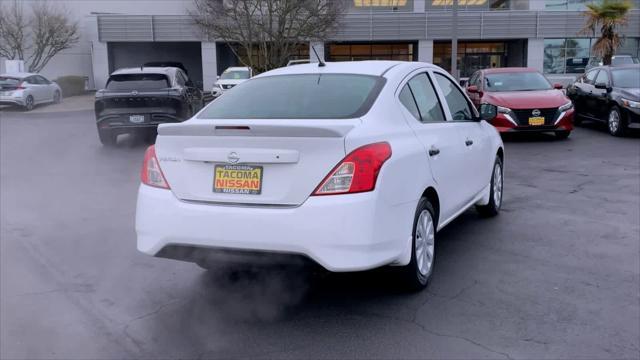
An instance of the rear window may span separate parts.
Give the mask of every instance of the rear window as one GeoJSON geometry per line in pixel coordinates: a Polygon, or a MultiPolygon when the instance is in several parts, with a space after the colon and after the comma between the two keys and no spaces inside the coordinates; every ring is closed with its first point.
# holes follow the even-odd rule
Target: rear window
{"type": "Polygon", "coordinates": [[[329,119],[358,117],[366,113],[370,108],[385,82],[383,77],[353,74],[298,74],[273,76],[252,79],[235,87],[213,102],[200,114],[198,118],[213,119],[329,119]]]}
{"type": "Polygon", "coordinates": [[[243,70],[237,70],[232,71],[225,71],[220,77],[220,79],[236,80],[249,79],[249,71],[243,70]]]}
{"type": "Polygon", "coordinates": [[[135,90],[142,91],[166,89],[170,87],[170,82],[167,76],[163,74],[122,74],[118,75],[111,75],[107,83],[106,89],[111,90],[135,90]]]}
{"type": "Polygon", "coordinates": [[[17,78],[7,77],[0,77],[0,88],[5,88],[7,89],[16,88],[21,81],[21,80],[17,78]]]}

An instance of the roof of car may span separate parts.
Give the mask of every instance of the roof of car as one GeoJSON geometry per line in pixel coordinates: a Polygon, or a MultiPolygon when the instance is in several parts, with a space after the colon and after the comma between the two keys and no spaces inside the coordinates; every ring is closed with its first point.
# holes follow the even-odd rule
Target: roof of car
{"type": "Polygon", "coordinates": [[[171,75],[175,74],[178,68],[174,67],[136,67],[134,68],[123,68],[115,71],[110,75],[131,74],[138,74],[142,73],[157,74],[162,74],[171,75]]]}
{"type": "MultiPolygon", "coordinates": [[[[258,76],[284,75],[289,74],[341,73],[348,74],[356,74],[380,76],[388,70],[396,65],[409,63],[408,62],[398,61],[366,60],[368,61],[325,62],[325,66],[319,66],[318,63],[303,64],[275,69],[264,73],[258,76]]],[[[428,64],[434,67],[434,65],[428,64]]]]}
{"type": "Polygon", "coordinates": [[[508,73],[529,72],[539,72],[538,70],[534,68],[524,67],[505,67],[501,68],[490,68],[481,70],[486,74],[499,73],[508,73]]]}
{"type": "Polygon", "coordinates": [[[39,75],[35,73],[19,72],[17,73],[10,73],[0,74],[0,76],[6,77],[19,78],[24,78],[35,75],[39,75]]]}

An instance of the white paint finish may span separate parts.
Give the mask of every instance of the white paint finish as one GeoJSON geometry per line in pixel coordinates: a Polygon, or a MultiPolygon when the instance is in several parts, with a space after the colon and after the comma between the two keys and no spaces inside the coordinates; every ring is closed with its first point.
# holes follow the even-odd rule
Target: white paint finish
{"type": "MultiPolygon", "coordinates": [[[[280,69],[263,74],[273,76],[306,73],[350,73],[384,75],[386,82],[368,113],[358,119],[253,120],[249,119],[219,120],[192,119],[180,124],[161,126],[156,144],[156,153],[171,190],[158,189],[143,185],[139,189],[136,222],[139,250],[153,256],[167,244],[176,244],[305,254],[331,271],[356,271],[390,264],[404,265],[408,263],[407,251],[417,204],[425,189],[432,187],[438,192],[443,213],[441,224],[447,223],[468,207],[485,198],[490,180],[483,175],[491,172],[496,154],[502,142],[495,129],[483,122],[444,122],[424,125],[423,132],[403,117],[397,94],[408,75],[422,69],[439,69],[430,64],[405,62],[364,61],[356,63],[329,63],[324,68],[309,64],[280,69]],[[317,185],[345,155],[362,146],[383,141],[390,144],[393,153],[381,168],[374,191],[355,194],[310,196],[317,185]],[[256,159],[282,152],[299,154],[298,162],[278,163],[267,162],[251,164],[264,167],[262,195],[213,194],[213,164],[207,160],[220,160],[223,154],[220,149],[256,155],[256,159]],[[253,134],[226,136],[215,135],[214,128],[221,125],[257,127],[263,131],[259,137],[253,134]],[[475,151],[483,153],[470,157],[464,139],[476,130],[481,133],[475,151]],[[439,158],[432,160],[427,150],[432,143],[440,144],[442,153],[439,158]],[[193,157],[194,146],[200,161],[189,161],[183,157],[193,157]],[[475,183],[483,183],[482,188],[474,191],[475,183]],[[333,136],[321,136],[320,128],[333,136]],[[299,136],[290,136],[293,128],[299,136]]],[[[446,101],[438,89],[439,99],[446,110],[446,101]]]]}
{"type": "Polygon", "coordinates": [[[544,49],[544,39],[533,38],[529,38],[527,42],[527,67],[535,68],[541,72],[543,71],[544,49]]]}
{"type": "Polygon", "coordinates": [[[422,62],[431,63],[433,62],[433,40],[419,40],[418,43],[418,61],[422,62]]]}
{"type": "Polygon", "coordinates": [[[217,50],[215,42],[203,42],[201,45],[203,80],[203,89],[206,91],[211,89],[217,80],[217,50]]]}

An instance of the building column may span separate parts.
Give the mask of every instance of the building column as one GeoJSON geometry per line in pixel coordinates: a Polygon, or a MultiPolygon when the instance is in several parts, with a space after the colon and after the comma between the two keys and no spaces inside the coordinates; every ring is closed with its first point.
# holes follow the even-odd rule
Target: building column
{"type": "Polygon", "coordinates": [[[90,77],[88,87],[95,90],[103,89],[106,85],[109,75],[109,60],[108,47],[106,42],[100,42],[99,37],[97,15],[86,17],[85,30],[86,28],[86,35],[91,45],[92,76],[90,77]]]}
{"type": "Polygon", "coordinates": [[[419,40],[418,45],[418,61],[423,62],[432,63],[433,61],[433,40],[419,40]]]}
{"type": "Polygon", "coordinates": [[[534,68],[542,72],[543,71],[544,49],[544,39],[533,38],[529,38],[527,42],[527,67],[534,68]]]}
{"type": "Polygon", "coordinates": [[[318,58],[319,56],[321,60],[325,61],[325,53],[324,55],[325,46],[324,42],[320,41],[311,41],[309,44],[309,59],[311,63],[315,63],[320,62],[318,58]],[[313,49],[318,53],[317,57],[313,49]]]}
{"type": "Polygon", "coordinates": [[[203,90],[210,90],[213,86],[213,85],[217,80],[218,73],[217,64],[217,50],[215,42],[202,42],[201,45],[202,69],[203,79],[203,90]]]}

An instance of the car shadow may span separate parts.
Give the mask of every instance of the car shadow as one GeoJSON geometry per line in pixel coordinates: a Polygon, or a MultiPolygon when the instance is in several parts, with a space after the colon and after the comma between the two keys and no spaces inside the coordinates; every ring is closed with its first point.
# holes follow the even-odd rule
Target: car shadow
{"type": "MultiPolygon", "coordinates": [[[[608,129],[606,124],[594,121],[587,121],[589,120],[581,122],[583,123],[576,127],[586,129],[601,132],[608,134],[608,129]]],[[[640,129],[630,128],[626,131],[625,137],[634,138],[640,138],[640,129]]]]}

